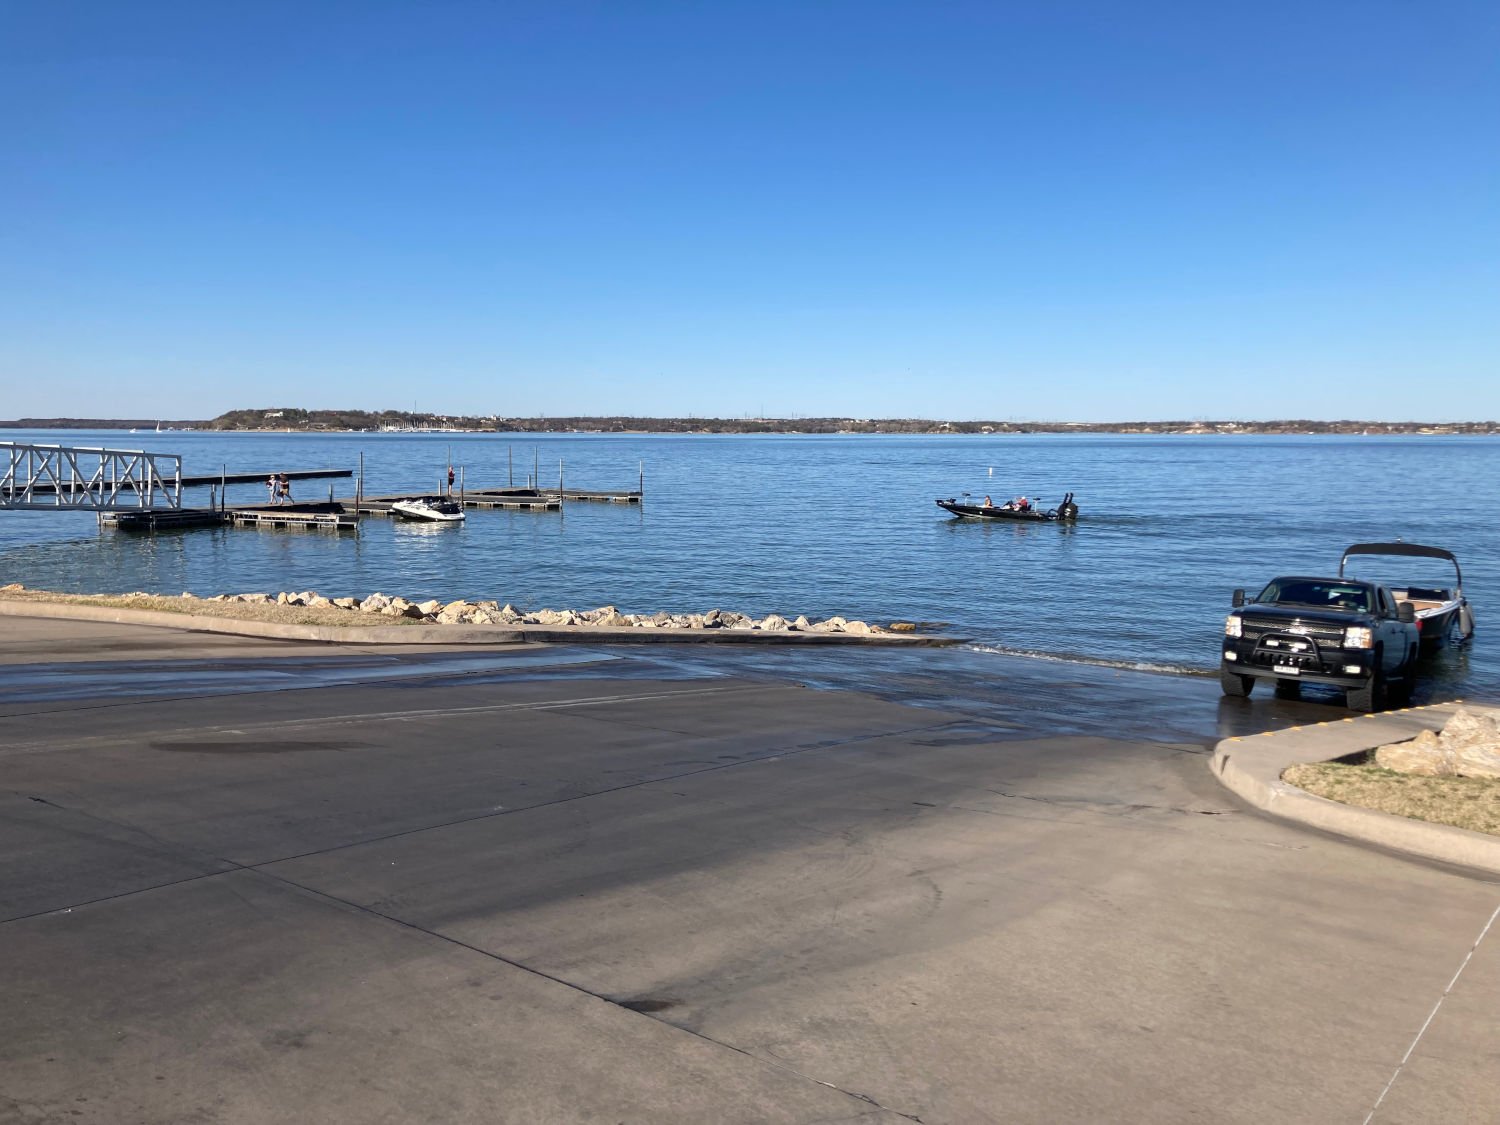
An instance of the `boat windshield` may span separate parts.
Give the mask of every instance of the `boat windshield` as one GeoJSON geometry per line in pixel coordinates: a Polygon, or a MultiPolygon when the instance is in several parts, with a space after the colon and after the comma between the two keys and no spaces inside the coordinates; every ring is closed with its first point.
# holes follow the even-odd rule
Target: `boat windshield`
{"type": "Polygon", "coordinates": [[[1262,603],[1304,605],[1312,607],[1370,612],[1370,590],[1364,584],[1325,580],[1286,578],[1273,580],[1255,600],[1262,603]]]}

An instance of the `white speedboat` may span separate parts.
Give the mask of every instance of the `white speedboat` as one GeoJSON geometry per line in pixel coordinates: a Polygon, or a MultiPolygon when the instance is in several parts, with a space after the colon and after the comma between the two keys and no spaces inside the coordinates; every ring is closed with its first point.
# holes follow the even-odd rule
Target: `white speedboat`
{"type": "Polygon", "coordinates": [[[459,503],[451,499],[427,497],[409,497],[393,502],[390,509],[393,513],[407,519],[437,522],[461,522],[465,520],[464,510],[459,503]]]}
{"type": "Polygon", "coordinates": [[[1463,643],[1472,636],[1475,626],[1473,610],[1463,594],[1461,570],[1453,554],[1443,549],[1399,541],[1392,543],[1373,543],[1355,544],[1346,551],[1340,565],[1340,577],[1344,576],[1346,566],[1352,556],[1394,556],[1437,559],[1451,563],[1456,571],[1453,586],[1392,585],[1392,593],[1398,602],[1411,602],[1424,650],[1447,644],[1463,643]]]}

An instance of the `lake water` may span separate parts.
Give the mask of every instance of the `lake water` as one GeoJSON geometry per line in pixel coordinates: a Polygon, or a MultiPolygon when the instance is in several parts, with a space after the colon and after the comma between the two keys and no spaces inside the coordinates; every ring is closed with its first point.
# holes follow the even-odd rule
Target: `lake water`
{"type": "MultiPolygon", "coordinates": [[[[983,649],[1186,673],[1214,671],[1223,617],[1235,586],[1255,590],[1277,573],[1334,573],[1349,543],[1403,538],[1455,551],[1480,625],[1474,643],[1437,659],[1428,680],[1441,691],[1500,696],[1500,651],[1488,630],[1500,607],[1500,439],[1482,437],[571,435],[240,434],[4,431],[0,438],[179,453],[186,473],[356,466],[363,451],[368,495],[436,489],[450,455],[473,487],[506,485],[512,460],[518,485],[538,464],[543,485],[556,484],[560,459],[567,487],[631,489],[644,465],[646,501],[642,506],[572,503],[561,512],[476,511],[459,527],[364,521],[357,534],[209,528],[147,537],[98,530],[91,514],[0,512],[0,581],[75,592],[213,593],[313,589],[331,596],[399,593],[411,598],[492,598],[524,608],[617,606],[622,612],[701,612],[715,607],[751,613],[939,622],[983,649]],[[1002,499],[1024,493],[1051,506],[1070,489],[1082,509],[1076,527],[952,521],[932,501],[966,492],[1002,499]]],[[[1444,567],[1424,560],[1392,560],[1356,571],[1365,577],[1442,579],[1444,567]]],[[[230,488],[230,502],[265,502],[264,485],[230,488]]],[[[328,498],[327,481],[294,485],[297,499],[328,498]]]]}

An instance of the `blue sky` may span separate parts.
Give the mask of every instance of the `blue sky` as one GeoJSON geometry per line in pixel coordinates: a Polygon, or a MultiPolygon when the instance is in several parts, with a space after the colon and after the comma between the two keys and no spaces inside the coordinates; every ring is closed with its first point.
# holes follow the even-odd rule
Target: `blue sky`
{"type": "Polygon", "coordinates": [[[1025,4],[361,3],[36,3],[0,3],[0,414],[197,417],[240,406],[384,407],[499,414],[825,415],[1059,419],[1500,417],[1500,8],[1492,3],[1025,4]]]}

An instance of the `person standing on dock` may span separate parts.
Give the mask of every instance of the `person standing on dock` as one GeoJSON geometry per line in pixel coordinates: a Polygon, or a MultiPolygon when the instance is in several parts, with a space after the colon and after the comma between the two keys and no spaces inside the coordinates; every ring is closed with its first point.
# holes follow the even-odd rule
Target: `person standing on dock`
{"type": "Polygon", "coordinates": [[[450,464],[447,469],[447,490],[449,495],[452,495],[455,478],[455,470],[450,464]]]}
{"type": "Polygon", "coordinates": [[[279,479],[279,489],[281,498],[289,505],[293,502],[290,492],[290,479],[286,473],[281,473],[279,479]]]}
{"type": "Polygon", "coordinates": [[[277,475],[273,473],[268,478],[267,483],[269,503],[274,504],[278,503],[279,490],[279,479],[277,475]]]}

